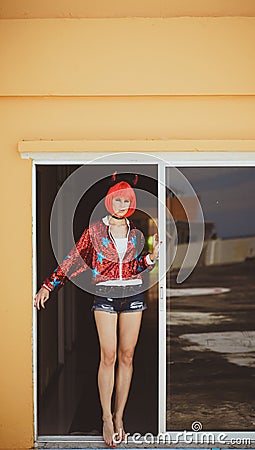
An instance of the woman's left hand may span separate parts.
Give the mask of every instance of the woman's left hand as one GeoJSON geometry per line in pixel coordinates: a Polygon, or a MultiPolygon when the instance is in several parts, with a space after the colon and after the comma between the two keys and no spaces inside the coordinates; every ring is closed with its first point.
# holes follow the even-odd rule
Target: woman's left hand
{"type": "Polygon", "coordinates": [[[158,259],[159,254],[159,250],[160,244],[163,242],[159,242],[158,234],[157,233],[153,235],[153,249],[151,254],[150,255],[150,259],[153,261],[157,259],[158,259]]]}

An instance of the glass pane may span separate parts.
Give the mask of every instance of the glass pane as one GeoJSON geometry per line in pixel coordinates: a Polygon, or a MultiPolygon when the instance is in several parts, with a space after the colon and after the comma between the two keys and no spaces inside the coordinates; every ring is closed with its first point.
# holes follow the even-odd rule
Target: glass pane
{"type": "MultiPolygon", "coordinates": [[[[251,167],[197,167],[177,169],[193,187],[200,201],[204,217],[204,226],[205,236],[202,253],[196,266],[189,277],[178,285],[176,279],[189,244],[190,234],[189,226],[197,227],[198,208],[195,198],[177,188],[174,193],[170,181],[175,168],[166,168],[167,186],[166,197],[167,205],[174,219],[178,236],[177,253],[167,276],[167,431],[191,429],[193,422],[200,421],[203,430],[251,431],[255,429],[254,412],[255,342],[254,322],[255,318],[255,305],[254,301],[255,283],[255,168],[251,167]],[[189,220],[182,205],[183,201],[190,206],[189,220]]],[[[169,222],[167,232],[171,234],[169,222]]]]}

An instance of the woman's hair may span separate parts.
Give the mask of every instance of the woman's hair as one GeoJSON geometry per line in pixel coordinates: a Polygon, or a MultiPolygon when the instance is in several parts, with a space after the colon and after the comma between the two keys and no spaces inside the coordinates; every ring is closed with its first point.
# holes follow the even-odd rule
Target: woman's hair
{"type": "Polygon", "coordinates": [[[130,205],[125,217],[127,217],[133,214],[136,208],[136,198],[135,193],[133,189],[127,182],[123,181],[121,181],[113,186],[109,189],[106,195],[105,201],[105,205],[107,210],[110,214],[114,214],[112,203],[113,198],[118,197],[118,196],[123,197],[126,199],[130,200],[130,205]]]}

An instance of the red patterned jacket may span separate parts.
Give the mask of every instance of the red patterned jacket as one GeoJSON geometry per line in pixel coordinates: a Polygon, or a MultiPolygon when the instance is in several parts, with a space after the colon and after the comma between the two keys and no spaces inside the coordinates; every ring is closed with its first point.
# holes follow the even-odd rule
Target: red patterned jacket
{"type": "Polygon", "coordinates": [[[141,254],[144,243],[144,239],[142,233],[136,229],[133,223],[126,219],[128,227],[128,239],[126,252],[121,262],[113,238],[110,233],[108,218],[106,215],[102,220],[91,225],[85,229],[80,238],[63,261],[48,278],[44,280],[42,286],[52,292],[56,287],[60,288],[70,279],[74,278],[85,270],[90,269],[92,276],[92,283],[97,283],[109,280],[127,280],[141,278],[143,271],[152,269],[154,265],[150,259],[149,254],[145,255],[141,254]]]}

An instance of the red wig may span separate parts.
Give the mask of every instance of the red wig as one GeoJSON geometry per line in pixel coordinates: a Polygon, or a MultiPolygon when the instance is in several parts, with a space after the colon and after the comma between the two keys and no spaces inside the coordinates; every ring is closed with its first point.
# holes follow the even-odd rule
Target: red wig
{"type": "Polygon", "coordinates": [[[123,181],[121,181],[113,186],[109,189],[106,195],[105,201],[105,205],[107,210],[110,214],[114,215],[113,207],[112,206],[112,202],[113,198],[118,197],[118,196],[123,197],[126,199],[130,200],[130,205],[125,217],[127,217],[133,214],[136,208],[136,198],[135,193],[133,189],[127,182],[123,181]]]}

